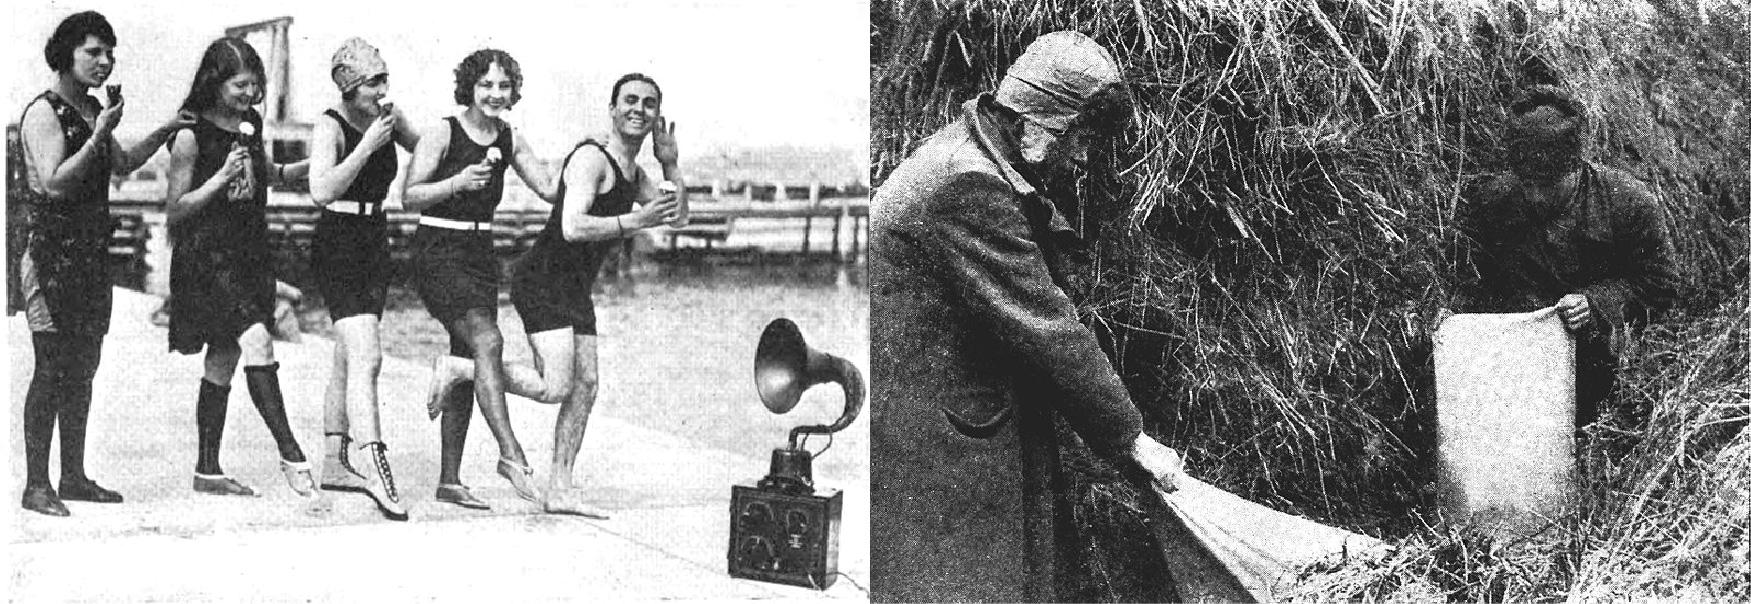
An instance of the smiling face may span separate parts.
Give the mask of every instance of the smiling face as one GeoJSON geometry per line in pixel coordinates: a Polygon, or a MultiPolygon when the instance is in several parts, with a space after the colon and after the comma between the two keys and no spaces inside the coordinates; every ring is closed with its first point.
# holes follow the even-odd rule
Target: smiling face
{"type": "Polygon", "coordinates": [[[661,115],[661,102],[660,93],[655,86],[648,82],[640,80],[624,82],[619,88],[618,95],[614,100],[611,111],[615,130],[623,135],[631,137],[640,137],[649,133],[654,127],[657,120],[661,115]]]}
{"type": "Polygon", "coordinates": [[[232,112],[243,113],[262,101],[264,97],[263,78],[258,73],[243,71],[229,78],[222,83],[218,90],[218,101],[217,106],[232,112]]]}
{"type": "Polygon", "coordinates": [[[355,109],[368,115],[379,115],[382,110],[382,101],[387,98],[389,90],[388,74],[380,74],[368,79],[352,91],[350,102],[355,109]]]}
{"type": "Polygon", "coordinates": [[[87,87],[95,87],[103,85],[110,75],[114,67],[115,61],[113,46],[103,41],[96,36],[87,36],[83,42],[74,48],[71,66],[69,72],[76,81],[87,87]]]}
{"type": "Polygon", "coordinates": [[[494,62],[480,78],[475,82],[471,107],[490,117],[499,117],[501,113],[510,108],[515,87],[515,83],[498,62],[494,62]]]}

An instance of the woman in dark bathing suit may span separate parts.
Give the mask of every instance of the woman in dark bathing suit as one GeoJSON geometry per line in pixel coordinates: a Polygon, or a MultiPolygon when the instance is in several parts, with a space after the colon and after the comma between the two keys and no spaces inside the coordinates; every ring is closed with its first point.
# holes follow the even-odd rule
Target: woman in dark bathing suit
{"type": "Polygon", "coordinates": [[[225,475],[218,460],[231,381],[240,360],[243,364],[249,394],[278,447],[282,472],[293,490],[321,505],[310,467],[288,423],[268,326],[273,322],[275,287],[265,214],[268,183],[303,179],[308,164],[279,165],[269,161],[262,144],[262,117],[252,108],[264,98],[264,70],[258,54],[243,40],[227,37],[214,40],[207,48],[182,108],[200,116],[190,134],[172,137],[165,206],[173,244],[169,337],[171,350],[189,355],[205,351],[205,372],[200,382],[196,413],[199,453],[193,481],[194,490],[207,494],[253,496],[256,491],[225,475]]]}
{"type": "Polygon", "coordinates": [[[323,208],[312,245],[311,272],[337,333],[333,368],[324,406],[325,453],[320,486],[325,490],[361,491],[369,495],[387,518],[406,521],[407,514],[391,472],[379,422],[377,379],[382,363],[379,327],[391,275],[384,204],[399,167],[395,144],[412,151],[419,138],[386,99],[389,85],[387,67],[375,47],[356,37],[345,42],[332,58],[331,76],[341,93],[341,101],[326,111],[314,128],[310,166],[311,199],[323,208]],[[352,451],[361,454],[358,466],[353,465],[352,451]]]}
{"type": "Polygon", "coordinates": [[[542,501],[521,446],[513,432],[506,407],[502,336],[497,323],[497,303],[501,268],[494,251],[491,223],[505,186],[505,169],[514,167],[525,183],[543,200],[555,199],[553,183],[544,172],[527,141],[500,117],[520,100],[521,72],[515,60],[502,50],[484,49],[470,54],[455,68],[454,102],[467,108],[459,115],[445,118],[421,136],[408,177],[402,205],[422,214],[412,242],[414,284],[428,311],[443,324],[450,337],[450,355],[437,357],[428,408],[445,411],[441,425],[442,459],[436,500],[481,510],[488,506],[460,483],[460,461],[473,405],[464,392],[448,410],[431,401],[448,397],[450,389],[471,379],[473,394],[499,446],[498,473],[510,481],[519,497],[532,502],[542,501]]]}
{"type": "Polygon", "coordinates": [[[125,111],[119,88],[112,87],[107,109],[87,92],[107,81],[116,63],[113,50],[117,42],[113,28],[101,14],[87,10],[64,19],[44,48],[45,60],[58,77],[55,86],[39,95],[26,108],[19,131],[29,188],[20,189],[28,214],[28,233],[24,238],[17,283],[29,324],[35,356],[32,379],[26,396],[23,425],[27,476],[22,508],[57,517],[70,515],[62,500],[119,503],[123,496],[98,485],[87,476],[84,467],[85,436],[94,380],[110,318],[112,291],[105,268],[111,225],[108,209],[110,175],[128,173],[141,166],[172,133],[194,122],[182,113],[153,131],[132,148],[123,148],[112,136],[125,111]],[[61,480],[58,494],[48,480],[48,450],[57,422],[60,429],[61,480]]]}

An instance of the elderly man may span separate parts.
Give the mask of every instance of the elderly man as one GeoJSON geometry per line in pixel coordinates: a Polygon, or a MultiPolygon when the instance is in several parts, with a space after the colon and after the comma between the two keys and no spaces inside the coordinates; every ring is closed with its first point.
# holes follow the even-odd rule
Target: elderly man
{"type": "Polygon", "coordinates": [[[1120,70],[1105,49],[1083,35],[1059,31],[1036,39],[1010,69],[996,91],[966,102],[958,120],[937,133],[895,170],[875,196],[871,255],[872,299],[873,598],[878,601],[1055,601],[1059,554],[1067,544],[1065,482],[1059,471],[1054,417],[1062,417],[1091,448],[1171,490],[1181,467],[1178,454],[1143,433],[1141,418],[1093,333],[1082,325],[1066,290],[1069,253],[1082,245],[1061,208],[1041,190],[1085,157],[1089,139],[1106,135],[1125,118],[1120,70]]]}
{"type": "MultiPolygon", "coordinates": [[[[1507,138],[1510,170],[1481,177],[1465,193],[1457,215],[1470,261],[1456,284],[1455,310],[1462,312],[1525,312],[1553,305],[1576,338],[1576,427],[1581,428],[1600,419],[1600,408],[1614,385],[1618,351],[1624,340],[1622,326],[1643,324],[1672,304],[1678,280],[1672,259],[1670,240],[1656,199],[1643,183],[1623,172],[1586,161],[1587,107],[1562,90],[1539,85],[1510,105],[1507,138]]],[[[1646,409],[1629,409],[1632,429],[1645,422],[1646,409]]]]}

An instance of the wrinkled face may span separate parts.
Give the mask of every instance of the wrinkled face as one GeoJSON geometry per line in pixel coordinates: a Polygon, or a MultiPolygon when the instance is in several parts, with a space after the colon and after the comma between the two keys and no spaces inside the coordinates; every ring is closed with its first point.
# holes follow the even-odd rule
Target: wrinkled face
{"type": "Polygon", "coordinates": [[[636,137],[645,135],[651,131],[661,114],[661,100],[656,88],[648,82],[637,80],[621,84],[618,98],[614,99],[611,111],[615,128],[623,135],[636,137]]]}
{"type": "Polygon", "coordinates": [[[87,36],[83,42],[73,49],[73,60],[69,71],[76,81],[87,87],[95,87],[103,85],[110,75],[114,67],[115,59],[112,46],[104,42],[95,36],[87,36]]]}
{"type": "Polygon", "coordinates": [[[497,117],[511,107],[511,100],[515,85],[502,66],[494,62],[475,83],[472,107],[477,109],[489,117],[497,117]]]}
{"type": "Polygon", "coordinates": [[[351,102],[354,107],[369,115],[379,115],[382,110],[381,101],[386,98],[389,90],[388,74],[380,74],[367,80],[355,89],[351,102]]]}
{"type": "Polygon", "coordinates": [[[260,74],[245,71],[237,74],[223,82],[219,89],[219,101],[218,105],[232,111],[240,113],[245,112],[263,100],[265,95],[264,90],[263,79],[260,74]]]}
{"type": "Polygon", "coordinates": [[[1090,144],[1087,128],[1074,124],[1061,133],[1027,120],[1023,120],[1020,150],[1023,160],[1044,174],[1054,174],[1066,172],[1072,167],[1085,165],[1088,159],[1090,144]]]}

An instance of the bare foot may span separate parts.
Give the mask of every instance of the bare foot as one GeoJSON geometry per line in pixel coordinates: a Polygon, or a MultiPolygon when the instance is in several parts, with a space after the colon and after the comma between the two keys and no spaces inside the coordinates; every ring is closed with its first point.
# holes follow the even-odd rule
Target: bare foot
{"type": "Polygon", "coordinates": [[[544,504],[545,511],[550,514],[573,515],[600,520],[609,520],[609,515],[604,512],[585,505],[580,501],[569,491],[555,491],[550,493],[544,504]]]}
{"type": "Polygon", "coordinates": [[[444,404],[451,386],[447,376],[443,356],[439,356],[433,361],[430,380],[429,378],[426,406],[428,411],[429,419],[436,420],[444,411],[444,404]]]}

